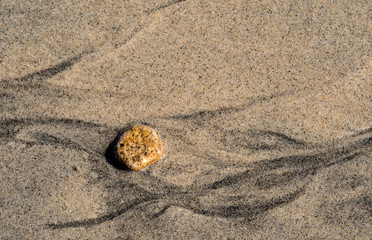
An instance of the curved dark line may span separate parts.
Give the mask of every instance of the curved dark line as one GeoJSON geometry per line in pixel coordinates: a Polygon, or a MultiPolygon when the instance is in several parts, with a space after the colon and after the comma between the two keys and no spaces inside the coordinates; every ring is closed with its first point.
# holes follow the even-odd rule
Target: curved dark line
{"type": "Polygon", "coordinates": [[[224,107],[214,110],[203,110],[191,113],[190,114],[174,115],[160,117],[156,117],[156,118],[165,119],[188,120],[200,120],[213,118],[220,114],[230,114],[236,112],[242,111],[243,110],[247,107],[251,106],[257,103],[259,103],[279,97],[285,96],[289,94],[293,93],[293,91],[283,91],[285,92],[260,97],[252,98],[249,102],[236,107],[224,107]]]}
{"type": "Polygon", "coordinates": [[[372,133],[372,127],[369,127],[369,128],[362,130],[359,132],[352,135],[350,136],[353,137],[360,136],[365,134],[372,133]]]}
{"type": "Polygon", "coordinates": [[[154,200],[153,196],[148,198],[146,198],[139,200],[135,201],[128,205],[124,207],[118,211],[96,218],[89,219],[78,221],[74,221],[62,223],[52,224],[46,224],[47,227],[55,229],[75,228],[80,227],[89,227],[101,224],[102,223],[107,222],[115,218],[116,218],[125,213],[131,209],[143,203],[148,202],[154,200]]]}
{"type": "Polygon", "coordinates": [[[17,83],[21,83],[21,84],[29,81],[33,79],[37,79],[42,80],[49,78],[68,69],[77,62],[80,61],[83,56],[92,52],[93,51],[86,51],[82,53],[68,59],[60,63],[43,70],[38,71],[30,74],[28,74],[25,76],[7,80],[3,80],[3,82],[6,82],[12,84],[17,83]]]}
{"type": "Polygon", "coordinates": [[[155,214],[150,218],[154,219],[158,218],[164,214],[170,207],[175,206],[170,204],[168,205],[167,205],[161,209],[158,213],[155,214]]]}
{"type": "Polygon", "coordinates": [[[152,13],[160,10],[163,9],[167,8],[175,4],[176,4],[187,1],[188,0],[174,0],[170,2],[162,5],[153,9],[146,11],[146,13],[152,13]]]}
{"type": "Polygon", "coordinates": [[[276,136],[283,139],[283,140],[287,140],[286,141],[297,145],[301,145],[303,146],[307,144],[305,141],[292,138],[282,133],[271,131],[259,131],[262,132],[264,134],[268,134],[274,136],[276,136]]]}
{"type": "Polygon", "coordinates": [[[108,128],[107,126],[91,122],[89,122],[77,119],[61,118],[60,119],[56,118],[38,119],[25,118],[21,119],[7,119],[0,121],[0,128],[1,138],[9,138],[13,136],[18,131],[13,129],[16,126],[20,126],[38,124],[58,124],[75,125],[73,126],[92,128],[104,127],[108,128]]]}
{"type": "Polygon", "coordinates": [[[35,146],[33,145],[43,146],[50,145],[63,147],[65,149],[72,149],[85,152],[91,155],[98,157],[103,157],[103,153],[96,151],[88,149],[76,143],[69,140],[63,140],[55,137],[51,135],[48,136],[55,138],[54,139],[50,138],[48,142],[47,140],[36,142],[26,141],[25,140],[17,139],[16,142],[28,145],[30,147],[35,146]]]}
{"type": "MultiPolygon", "coordinates": [[[[346,151],[338,155],[328,156],[325,157],[319,154],[315,155],[290,156],[290,157],[274,159],[252,164],[255,167],[234,175],[225,177],[220,180],[203,187],[206,189],[211,189],[213,190],[233,185],[238,184],[243,180],[252,178],[259,179],[259,177],[265,177],[268,171],[279,169],[285,167],[289,169],[280,175],[282,178],[286,178],[290,179],[298,175],[304,176],[313,175],[318,169],[328,167],[333,165],[340,164],[349,161],[362,154],[362,152],[354,152],[346,151]],[[329,162],[324,160],[327,158],[336,158],[337,160],[329,162]]],[[[276,182],[279,179],[275,179],[276,182]]]]}
{"type": "Polygon", "coordinates": [[[87,127],[103,127],[104,125],[99,124],[78,119],[62,118],[50,118],[42,119],[24,118],[21,118],[17,119],[7,119],[0,121],[0,125],[10,126],[13,125],[22,125],[22,124],[26,125],[38,123],[39,124],[44,124],[59,123],[68,124],[83,125],[87,127]]]}
{"type": "Polygon", "coordinates": [[[226,206],[217,206],[212,209],[206,209],[205,207],[199,206],[196,207],[189,204],[185,205],[175,204],[171,204],[168,208],[172,206],[178,207],[182,208],[187,209],[197,214],[212,217],[235,218],[239,217],[243,217],[249,221],[254,219],[254,217],[267,211],[290,203],[295,200],[306,192],[305,185],[298,190],[287,194],[278,198],[273,201],[267,201],[261,204],[253,205],[240,204],[224,207],[226,206]]]}

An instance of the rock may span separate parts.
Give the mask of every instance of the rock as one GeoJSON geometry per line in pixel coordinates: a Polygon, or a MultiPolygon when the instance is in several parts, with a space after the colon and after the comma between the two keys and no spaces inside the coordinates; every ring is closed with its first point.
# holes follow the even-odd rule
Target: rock
{"type": "Polygon", "coordinates": [[[117,159],[127,167],[128,169],[136,171],[153,163],[159,159],[162,155],[163,148],[162,143],[160,139],[155,130],[149,127],[140,125],[136,125],[122,134],[119,139],[117,143],[116,150],[117,159]]]}

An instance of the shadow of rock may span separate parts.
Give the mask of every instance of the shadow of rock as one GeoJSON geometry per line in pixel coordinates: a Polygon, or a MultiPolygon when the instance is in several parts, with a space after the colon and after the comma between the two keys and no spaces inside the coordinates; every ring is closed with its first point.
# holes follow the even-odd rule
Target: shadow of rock
{"type": "Polygon", "coordinates": [[[105,157],[107,162],[111,165],[117,169],[122,170],[128,170],[125,166],[125,165],[120,162],[117,157],[115,151],[117,142],[118,142],[120,135],[119,133],[116,138],[109,144],[105,152],[105,157]]]}

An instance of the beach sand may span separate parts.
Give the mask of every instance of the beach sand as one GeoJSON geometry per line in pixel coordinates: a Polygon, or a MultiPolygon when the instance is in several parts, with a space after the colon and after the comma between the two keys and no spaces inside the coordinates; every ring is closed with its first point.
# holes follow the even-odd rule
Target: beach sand
{"type": "Polygon", "coordinates": [[[371,9],[368,1],[219,1],[174,0],[144,1],[20,1],[2,0],[0,4],[0,107],[1,127],[0,142],[0,239],[369,239],[372,231],[372,165],[371,161],[372,107],[371,9]],[[117,163],[114,152],[115,140],[123,130],[136,123],[153,127],[162,139],[164,150],[163,158],[138,172],[123,169],[117,163]]]}

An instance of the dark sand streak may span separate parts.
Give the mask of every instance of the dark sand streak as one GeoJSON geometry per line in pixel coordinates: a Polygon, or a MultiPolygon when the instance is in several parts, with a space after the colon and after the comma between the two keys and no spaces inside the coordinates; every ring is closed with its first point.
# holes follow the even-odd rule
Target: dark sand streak
{"type": "MultiPolygon", "coordinates": [[[[335,165],[339,165],[347,162],[364,153],[371,148],[371,139],[367,138],[357,142],[349,146],[344,146],[327,151],[320,154],[310,155],[301,155],[284,158],[273,159],[250,164],[253,169],[227,177],[219,181],[201,187],[193,186],[181,191],[177,188],[170,188],[164,185],[159,179],[156,185],[160,186],[167,191],[161,194],[157,193],[151,193],[144,189],[140,193],[141,196],[148,196],[144,198],[139,198],[133,203],[127,205],[116,212],[94,219],[64,223],[59,223],[49,226],[55,228],[61,228],[87,226],[92,226],[111,220],[124,214],[132,208],[136,207],[140,204],[160,200],[163,202],[168,202],[163,209],[154,215],[154,217],[159,217],[171,206],[181,207],[206,216],[229,218],[243,218],[251,221],[254,217],[267,211],[290,203],[306,192],[306,186],[309,182],[308,178],[314,175],[319,170],[335,165]],[[204,206],[194,199],[198,197],[210,194],[215,190],[222,188],[234,188],[234,186],[243,184],[247,181],[254,181],[256,185],[262,189],[269,189],[275,187],[281,187],[291,184],[295,181],[300,183],[301,187],[297,190],[285,192],[281,196],[250,205],[251,204],[232,204],[229,206],[204,206]],[[270,172],[280,168],[284,168],[284,173],[274,175],[270,172]]],[[[137,189],[140,186],[131,185],[137,189]]],[[[136,190],[133,194],[139,194],[136,190]]],[[[148,179],[143,178],[144,182],[148,179]]]]}
{"type": "Polygon", "coordinates": [[[58,74],[69,69],[76,63],[80,61],[84,55],[91,53],[92,52],[84,52],[68,59],[58,64],[42,70],[32,73],[29,74],[25,76],[13,79],[5,80],[1,81],[13,85],[17,85],[35,84],[39,83],[40,80],[44,80],[53,77],[53,76],[58,74]]]}
{"type": "MultiPolygon", "coordinates": [[[[117,207],[117,210],[97,218],[75,221],[49,224],[45,226],[56,229],[83,227],[91,227],[114,219],[142,206],[156,201],[160,201],[165,204],[161,210],[153,214],[153,218],[160,217],[168,209],[173,206],[187,209],[195,213],[207,216],[227,218],[242,218],[249,222],[257,216],[275,208],[291,203],[306,192],[306,187],[312,178],[319,170],[351,161],[358,156],[371,152],[372,142],[369,129],[351,137],[351,143],[345,144],[339,143],[333,146],[320,149],[314,154],[302,154],[279,158],[269,159],[247,164],[246,171],[227,176],[220,180],[200,186],[194,185],[184,188],[179,187],[142,172],[138,172],[143,182],[153,187],[151,192],[137,184],[125,179],[132,173],[122,170],[122,178],[114,184],[107,185],[106,189],[125,189],[125,194],[132,194],[136,199],[117,207]],[[205,205],[199,202],[198,198],[214,194],[220,189],[229,189],[232,193],[238,186],[252,183],[261,190],[283,187],[287,189],[278,196],[266,195],[264,199],[254,203],[238,203],[235,201],[244,200],[249,196],[241,195],[234,201],[225,205],[205,205]],[[274,172],[281,169],[281,173],[274,172]]],[[[97,152],[94,147],[84,147],[80,144],[69,139],[57,137],[46,133],[35,133],[33,142],[15,139],[16,133],[26,126],[35,125],[49,125],[94,131],[103,131],[120,132],[120,130],[89,122],[70,119],[19,119],[15,120],[9,119],[0,122],[2,129],[2,140],[8,141],[12,139],[30,144],[59,146],[68,149],[80,150],[99,158],[113,158],[112,153],[108,154],[111,150],[109,146],[105,153],[97,152]]],[[[254,140],[266,135],[276,137],[276,142],[269,148],[274,148],[277,144],[289,147],[295,145],[303,149],[309,148],[306,143],[291,138],[281,133],[260,131],[241,130],[236,132],[228,132],[233,139],[238,134],[249,134],[254,140]]],[[[179,121],[185,121],[185,119],[199,119],[208,120],[204,117],[214,117],[225,112],[223,109],[215,112],[202,112],[185,117],[181,117],[179,121]]],[[[111,177],[107,175],[105,169],[101,169],[101,181],[111,177]]],[[[107,162],[112,163],[112,159],[107,159],[107,162]]]]}
{"type": "Polygon", "coordinates": [[[151,13],[167,8],[173,5],[187,1],[188,0],[174,0],[172,1],[168,2],[170,3],[164,4],[162,5],[153,9],[146,11],[146,13],[151,13]]]}

